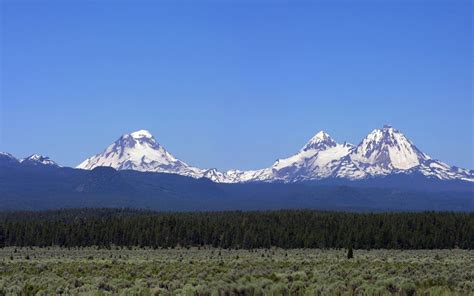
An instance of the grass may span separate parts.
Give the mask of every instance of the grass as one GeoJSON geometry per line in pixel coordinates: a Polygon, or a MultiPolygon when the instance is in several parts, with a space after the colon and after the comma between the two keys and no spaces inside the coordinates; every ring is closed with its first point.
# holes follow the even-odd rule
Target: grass
{"type": "Polygon", "coordinates": [[[126,248],[99,249],[94,248],[0,248],[0,295],[171,295],[474,295],[474,250],[412,250],[408,251],[392,250],[354,250],[354,259],[347,259],[347,250],[296,249],[292,250],[275,249],[263,250],[233,250],[201,248],[154,249],[126,248]]]}

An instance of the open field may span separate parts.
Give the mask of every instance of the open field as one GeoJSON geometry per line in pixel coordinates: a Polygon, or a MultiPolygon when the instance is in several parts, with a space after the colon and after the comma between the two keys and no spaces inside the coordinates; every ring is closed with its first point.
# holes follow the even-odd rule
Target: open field
{"type": "Polygon", "coordinates": [[[52,295],[56,294],[73,295],[269,295],[468,295],[474,294],[474,250],[354,250],[354,259],[347,259],[347,250],[295,249],[290,250],[278,249],[236,250],[197,248],[153,249],[113,247],[109,249],[85,248],[20,248],[9,247],[0,249],[0,295],[52,295]]]}

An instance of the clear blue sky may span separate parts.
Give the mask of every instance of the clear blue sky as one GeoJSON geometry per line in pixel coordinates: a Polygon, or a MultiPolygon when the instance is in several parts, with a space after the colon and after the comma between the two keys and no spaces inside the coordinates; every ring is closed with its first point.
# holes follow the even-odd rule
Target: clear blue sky
{"type": "Polygon", "coordinates": [[[252,169],[268,166],[277,158],[291,155],[319,130],[325,130],[339,142],[346,140],[356,144],[373,129],[389,123],[405,133],[423,152],[450,164],[473,169],[473,33],[471,1],[370,1],[352,5],[350,1],[289,2],[279,1],[180,1],[176,3],[93,1],[3,1],[1,8],[1,67],[0,150],[22,157],[35,152],[49,156],[62,165],[76,165],[89,156],[101,151],[122,134],[139,129],[148,129],[173,154],[187,163],[201,167],[252,169]]]}

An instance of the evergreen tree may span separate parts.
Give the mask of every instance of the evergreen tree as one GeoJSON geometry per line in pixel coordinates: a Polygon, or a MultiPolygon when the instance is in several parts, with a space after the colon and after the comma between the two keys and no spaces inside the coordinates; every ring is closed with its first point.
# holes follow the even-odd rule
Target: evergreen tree
{"type": "Polygon", "coordinates": [[[121,246],[163,247],[190,246],[210,246],[227,249],[232,248],[243,248],[247,249],[276,247],[287,248],[340,248],[349,247],[359,249],[389,248],[406,249],[435,248],[474,248],[474,213],[427,212],[417,213],[379,213],[375,214],[330,212],[321,212],[309,210],[246,212],[161,213],[135,210],[88,209],[36,212],[0,212],[0,246],[60,246],[69,247],[100,246],[108,248],[112,245],[121,246]]]}
{"type": "Polygon", "coordinates": [[[348,249],[347,257],[348,259],[352,259],[353,257],[353,249],[351,244],[348,249]]]}

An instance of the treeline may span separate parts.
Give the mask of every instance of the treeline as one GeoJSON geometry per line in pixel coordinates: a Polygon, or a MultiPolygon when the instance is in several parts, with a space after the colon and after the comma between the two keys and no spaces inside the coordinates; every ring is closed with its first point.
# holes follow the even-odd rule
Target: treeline
{"type": "Polygon", "coordinates": [[[210,246],[224,248],[267,248],[271,247],[292,248],[344,248],[350,246],[357,249],[376,249],[381,248],[418,249],[455,248],[473,249],[474,245],[474,213],[429,212],[415,213],[360,213],[322,212],[306,210],[296,210],[253,212],[238,212],[163,213],[133,210],[80,209],[70,210],[35,212],[8,212],[0,213],[0,246],[58,246],[69,247],[97,245],[101,247],[122,246],[163,247],[210,246]]]}

